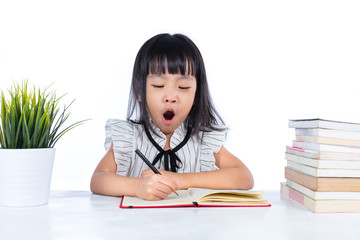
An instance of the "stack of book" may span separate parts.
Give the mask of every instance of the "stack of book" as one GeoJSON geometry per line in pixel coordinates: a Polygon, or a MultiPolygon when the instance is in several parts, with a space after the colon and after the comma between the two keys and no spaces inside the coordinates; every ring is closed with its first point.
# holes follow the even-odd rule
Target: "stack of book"
{"type": "Polygon", "coordinates": [[[293,146],[287,146],[285,156],[287,163],[285,170],[286,183],[281,183],[281,193],[287,197],[293,200],[315,212],[360,212],[360,124],[354,123],[324,120],[325,119],[304,119],[300,120],[289,120],[289,128],[295,128],[296,138],[293,142],[293,146]]]}

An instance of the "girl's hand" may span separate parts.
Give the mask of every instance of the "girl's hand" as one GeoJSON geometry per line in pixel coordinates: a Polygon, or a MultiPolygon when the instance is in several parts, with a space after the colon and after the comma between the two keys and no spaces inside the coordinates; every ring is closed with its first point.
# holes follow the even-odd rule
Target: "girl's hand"
{"type": "Polygon", "coordinates": [[[160,200],[166,198],[168,195],[177,190],[177,185],[175,181],[165,176],[157,174],[146,172],[144,171],[141,176],[140,181],[136,189],[136,195],[141,198],[147,200],[160,200]]]}
{"type": "MultiPolygon", "coordinates": [[[[173,172],[160,169],[156,169],[161,173],[161,175],[171,179],[171,180],[175,181],[177,186],[177,190],[179,190],[181,185],[180,186],[181,181],[180,176],[178,173],[175,173],[173,172]]],[[[145,177],[150,176],[155,174],[151,169],[147,169],[142,172],[141,177],[145,177]]]]}
{"type": "MultiPolygon", "coordinates": [[[[156,174],[150,169],[146,169],[148,170],[145,170],[142,172],[140,177],[142,178],[147,177],[154,175],[156,174]]],[[[158,171],[162,174],[163,174],[161,170],[159,168],[158,171]]]]}

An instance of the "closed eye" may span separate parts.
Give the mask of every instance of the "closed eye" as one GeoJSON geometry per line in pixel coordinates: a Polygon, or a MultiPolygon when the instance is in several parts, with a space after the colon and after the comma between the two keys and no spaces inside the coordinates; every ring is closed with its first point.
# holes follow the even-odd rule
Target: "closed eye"
{"type": "Polygon", "coordinates": [[[163,88],[165,86],[163,85],[157,85],[153,84],[152,86],[155,88],[163,88]]]}
{"type": "Polygon", "coordinates": [[[191,88],[189,87],[185,87],[179,86],[179,89],[186,90],[191,88]]]}

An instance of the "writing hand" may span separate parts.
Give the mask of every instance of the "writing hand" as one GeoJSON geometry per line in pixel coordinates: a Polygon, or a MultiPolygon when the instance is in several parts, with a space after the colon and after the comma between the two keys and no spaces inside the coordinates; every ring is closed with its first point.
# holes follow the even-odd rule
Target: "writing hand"
{"type": "Polygon", "coordinates": [[[144,173],[143,171],[142,177],[141,175],[140,181],[136,189],[136,195],[141,198],[147,200],[160,200],[166,198],[168,195],[177,190],[177,185],[175,181],[165,176],[159,175],[160,174],[148,173],[144,173]]]}

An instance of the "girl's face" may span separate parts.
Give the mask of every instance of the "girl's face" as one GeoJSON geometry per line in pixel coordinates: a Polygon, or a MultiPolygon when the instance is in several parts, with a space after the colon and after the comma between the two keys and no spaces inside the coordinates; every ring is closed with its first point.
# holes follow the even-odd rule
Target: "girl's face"
{"type": "Polygon", "coordinates": [[[148,74],[146,81],[146,98],[148,111],[153,122],[165,135],[172,134],[182,123],[188,115],[193,105],[196,91],[196,80],[192,75],[170,74],[166,73],[161,75],[153,74],[148,74]]]}

